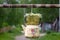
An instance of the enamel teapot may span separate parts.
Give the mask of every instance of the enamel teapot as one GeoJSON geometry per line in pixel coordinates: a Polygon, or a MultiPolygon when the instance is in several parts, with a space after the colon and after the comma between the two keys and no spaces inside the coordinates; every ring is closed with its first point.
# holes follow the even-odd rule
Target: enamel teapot
{"type": "Polygon", "coordinates": [[[39,22],[42,17],[40,13],[38,14],[37,12],[36,14],[32,13],[26,13],[28,14],[24,15],[25,19],[25,25],[22,25],[22,29],[23,27],[25,37],[39,37],[40,35],[40,31],[39,22]]]}

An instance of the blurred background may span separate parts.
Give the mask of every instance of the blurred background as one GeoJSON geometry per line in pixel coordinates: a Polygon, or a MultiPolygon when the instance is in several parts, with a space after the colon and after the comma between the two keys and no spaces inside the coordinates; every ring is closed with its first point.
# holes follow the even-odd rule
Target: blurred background
{"type": "MultiPolygon", "coordinates": [[[[41,30],[42,32],[46,32],[47,30],[52,30],[56,32],[60,32],[60,27],[59,27],[59,8],[0,8],[0,33],[3,33],[2,35],[0,35],[0,40],[5,40],[6,39],[6,40],[11,40],[14,39],[14,38],[11,37],[10,36],[12,36],[12,35],[14,36],[18,34],[21,34],[22,27],[21,26],[24,23],[24,15],[25,13],[30,13],[31,12],[31,9],[33,13],[39,13],[42,14],[42,19],[41,20],[43,20],[41,21],[41,27],[42,29],[41,30]],[[9,37],[9,39],[6,38],[9,37]],[[5,39],[2,39],[2,38],[5,38],[5,39]],[[9,32],[9,33],[6,32],[9,32]],[[13,33],[11,34],[11,33],[13,33]],[[4,35],[6,35],[4,36],[4,35]],[[8,34],[8,35],[7,35],[8,34]],[[8,35],[9,35],[9,36],[8,35]],[[12,39],[11,39],[12,38],[12,39]]],[[[59,0],[0,0],[0,4],[59,4],[59,0]]]]}

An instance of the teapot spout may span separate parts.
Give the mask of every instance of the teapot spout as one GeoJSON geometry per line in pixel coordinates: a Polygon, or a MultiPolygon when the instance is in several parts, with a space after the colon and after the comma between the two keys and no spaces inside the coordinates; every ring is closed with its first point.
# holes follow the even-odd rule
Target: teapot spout
{"type": "Polygon", "coordinates": [[[24,32],[25,30],[25,26],[23,25],[21,25],[23,29],[24,32]]]}

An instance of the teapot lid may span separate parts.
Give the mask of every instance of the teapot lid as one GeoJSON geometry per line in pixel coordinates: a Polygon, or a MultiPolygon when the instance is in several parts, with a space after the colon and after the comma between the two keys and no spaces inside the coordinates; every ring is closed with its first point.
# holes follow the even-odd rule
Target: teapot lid
{"type": "Polygon", "coordinates": [[[25,17],[30,15],[30,16],[34,15],[32,16],[37,16],[41,18],[42,18],[42,14],[38,13],[27,13],[23,16],[25,17]]]}

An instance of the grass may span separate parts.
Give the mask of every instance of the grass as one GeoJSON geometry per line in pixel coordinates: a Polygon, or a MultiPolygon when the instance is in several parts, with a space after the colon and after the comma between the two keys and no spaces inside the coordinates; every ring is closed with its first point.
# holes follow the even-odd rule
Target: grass
{"type": "Polygon", "coordinates": [[[11,31],[3,33],[0,33],[0,40],[15,40],[15,36],[17,35],[21,35],[21,30],[23,30],[19,27],[16,27],[16,29],[14,29],[11,31]]]}
{"type": "Polygon", "coordinates": [[[7,33],[2,33],[4,34],[0,34],[0,40],[14,40],[14,38],[13,34],[7,33]]]}
{"type": "MultiPolygon", "coordinates": [[[[15,40],[15,36],[17,35],[21,35],[22,34],[21,31],[22,29],[20,27],[16,27],[16,29],[14,29],[11,31],[3,33],[0,34],[0,40],[15,40]]],[[[60,33],[56,33],[52,32],[53,33],[48,34],[45,36],[37,38],[31,38],[31,40],[60,40],[60,33]]]]}
{"type": "Polygon", "coordinates": [[[47,36],[37,38],[33,38],[30,40],[60,40],[60,33],[53,33],[49,34],[45,35],[47,36]]]}

